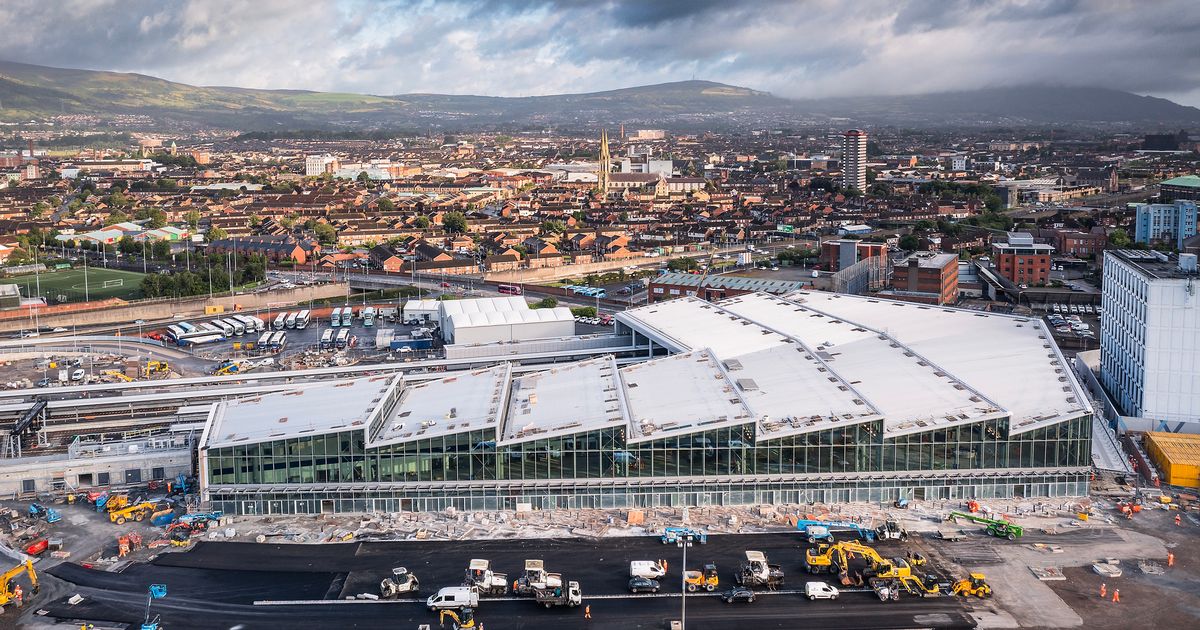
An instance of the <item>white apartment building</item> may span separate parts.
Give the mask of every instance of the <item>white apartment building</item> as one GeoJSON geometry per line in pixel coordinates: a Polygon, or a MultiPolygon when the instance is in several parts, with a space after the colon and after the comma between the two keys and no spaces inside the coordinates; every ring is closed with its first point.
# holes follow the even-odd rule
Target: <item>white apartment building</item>
{"type": "Polygon", "coordinates": [[[331,173],[338,169],[338,159],[334,156],[327,154],[322,155],[310,155],[305,157],[305,176],[310,177],[318,177],[326,173],[331,173]]]}
{"type": "Polygon", "coordinates": [[[842,168],[843,172],[842,183],[844,188],[848,189],[852,187],[862,192],[866,192],[867,178],[867,147],[868,137],[866,132],[858,129],[851,129],[844,134],[842,140],[842,168]]]}
{"type": "Polygon", "coordinates": [[[1101,328],[1101,382],[1125,416],[1147,419],[1133,428],[1200,433],[1200,274],[1197,270],[1197,257],[1193,254],[1170,256],[1159,252],[1132,250],[1108,250],[1104,256],[1101,328]]]}

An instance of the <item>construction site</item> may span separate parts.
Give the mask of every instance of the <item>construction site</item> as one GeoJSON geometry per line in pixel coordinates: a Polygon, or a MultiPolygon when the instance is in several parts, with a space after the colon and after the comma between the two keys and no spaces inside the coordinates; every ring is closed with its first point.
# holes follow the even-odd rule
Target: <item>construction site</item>
{"type": "Polygon", "coordinates": [[[447,358],[197,377],[182,357],[147,359],[126,379],[0,390],[0,540],[3,544],[2,625],[37,628],[355,627],[460,628],[728,628],[748,622],[767,628],[1122,628],[1147,621],[1189,627],[1197,623],[1195,537],[1200,528],[1192,442],[1178,435],[1128,433],[1118,444],[1041,325],[1027,318],[796,292],[783,297],[753,294],[714,303],[685,298],[620,312],[609,335],[479,345],[447,358]],[[993,340],[968,354],[960,349],[982,336],[993,340]]]}
{"type": "Polygon", "coordinates": [[[1190,628],[1197,620],[1195,539],[1200,527],[1194,496],[1135,489],[1103,475],[1091,499],[1070,501],[898,502],[891,504],[788,505],[638,510],[535,510],[344,515],[232,516],[200,510],[192,478],[145,486],[142,494],[84,493],[57,504],[5,502],[0,527],[10,570],[0,583],[4,626],[36,628],[128,628],[151,618],[163,628],[386,626],[412,629],[440,627],[442,609],[453,613],[456,627],[524,628],[550,623],[560,627],[637,628],[727,628],[746,621],[770,628],[1125,628],[1144,621],[1190,628]],[[166,588],[162,598],[148,594],[152,584],[166,588]]]}

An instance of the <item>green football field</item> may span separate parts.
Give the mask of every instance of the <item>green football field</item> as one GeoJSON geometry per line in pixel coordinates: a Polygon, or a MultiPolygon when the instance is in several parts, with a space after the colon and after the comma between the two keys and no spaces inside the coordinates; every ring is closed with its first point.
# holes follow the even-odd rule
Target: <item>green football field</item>
{"type": "Polygon", "coordinates": [[[83,268],[47,272],[36,275],[31,274],[10,278],[0,278],[0,283],[14,283],[20,286],[22,296],[29,297],[36,296],[39,283],[42,297],[52,304],[109,298],[136,299],[141,297],[140,285],[144,274],[136,272],[89,267],[86,272],[86,292],[85,288],[85,273],[83,268]]]}

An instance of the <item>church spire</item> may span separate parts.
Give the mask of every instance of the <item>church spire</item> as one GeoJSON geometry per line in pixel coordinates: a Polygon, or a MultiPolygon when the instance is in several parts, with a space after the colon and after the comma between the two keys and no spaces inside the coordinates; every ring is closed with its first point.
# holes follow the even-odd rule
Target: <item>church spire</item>
{"type": "Polygon", "coordinates": [[[602,197],[606,195],[608,186],[609,176],[611,169],[611,158],[609,150],[607,133],[606,129],[602,129],[601,134],[598,170],[598,189],[602,197]]]}

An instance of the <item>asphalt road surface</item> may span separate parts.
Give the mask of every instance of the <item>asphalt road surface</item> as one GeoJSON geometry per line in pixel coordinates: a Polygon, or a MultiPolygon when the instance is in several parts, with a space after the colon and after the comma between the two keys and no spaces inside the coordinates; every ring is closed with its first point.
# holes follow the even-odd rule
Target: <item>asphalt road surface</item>
{"type": "MultiPolygon", "coordinates": [[[[55,567],[49,573],[74,585],[68,592],[83,594],[88,600],[73,607],[62,598],[44,606],[54,618],[100,622],[141,623],[148,584],[166,583],[169,596],[154,602],[153,611],[161,616],[165,628],[378,628],[415,629],[425,623],[437,628],[437,617],[423,606],[423,599],[441,587],[459,585],[470,558],[489,558],[495,571],[506,573],[510,582],[520,576],[525,558],[543,558],[549,570],[580,582],[593,619],[584,620],[582,608],[543,609],[528,599],[507,596],[483,600],[475,615],[490,630],[563,628],[658,629],[680,616],[681,594],[665,592],[678,584],[681,550],[648,536],[637,538],[575,539],[535,539],[447,542],[417,541],[312,545],[199,542],[190,552],[159,555],[152,563],[131,566],[117,574],[66,564],[55,567]],[[420,597],[388,602],[343,599],[361,593],[378,593],[379,581],[397,566],[405,566],[422,580],[420,597]],[[666,559],[670,565],[663,593],[631,595],[625,588],[630,560],[666,559]]],[[[780,592],[763,592],[753,604],[726,604],[713,593],[689,594],[686,599],[687,625],[695,630],[734,628],[750,624],[757,628],[855,629],[974,628],[974,623],[956,597],[907,598],[885,604],[863,589],[849,589],[839,600],[810,602],[799,593],[809,576],[802,570],[802,550],[796,535],[711,536],[707,544],[690,547],[687,564],[694,569],[709,561],[717,563],[723,590],[729,587],[747,548],[763,551],[771,562],[781,564],[787,576],[780,592]]],[[[883,555],[901,555],[903,546],[881,547],[883,555]]]]}

